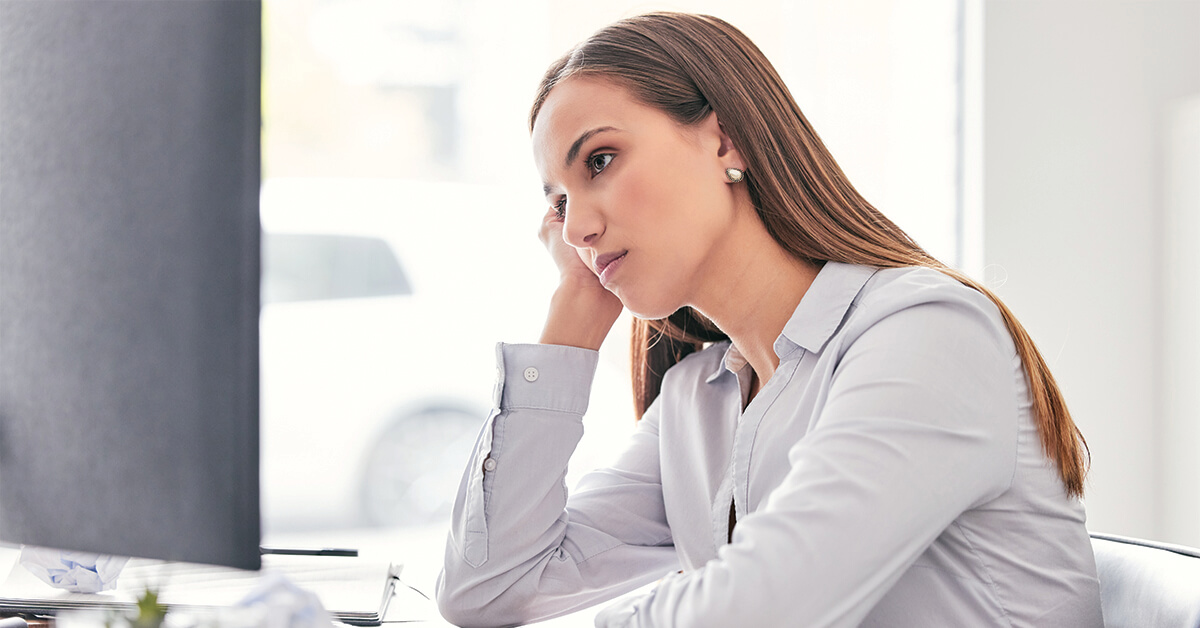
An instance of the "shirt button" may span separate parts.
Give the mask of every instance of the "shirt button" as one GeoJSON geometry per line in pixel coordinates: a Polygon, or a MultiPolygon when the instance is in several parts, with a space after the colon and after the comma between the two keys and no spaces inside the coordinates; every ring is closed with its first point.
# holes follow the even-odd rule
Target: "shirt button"
{"type": "Polygon", "coordinates": [[[494,471],[497,465],[496,461],[489,457],[484,462],[483,467],[485,471],[490,472],[494,471]]]}
{"type": "Polygon", "coordinates": [[[535,367],[530,367],[524,370],[524,378],[529,382],[533,382],[537,380],[539,376],[539,372],[535,367]]]}

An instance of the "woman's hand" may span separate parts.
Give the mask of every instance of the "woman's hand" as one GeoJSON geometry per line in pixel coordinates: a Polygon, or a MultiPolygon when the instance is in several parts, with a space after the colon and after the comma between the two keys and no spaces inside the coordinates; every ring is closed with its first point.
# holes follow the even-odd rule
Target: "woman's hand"
{"type": "Polygon", "coordinates": [[[563,283],[578,281],[584,286],[594,281],[596,288],[603,289],[585,256],[586,253],[568,244],[563,237],[564,221],[558,217],[554,208],[550,208],[544,216],[539,231],[539,238],[548,250],[559,269],[561,278],[563,283]]]}
{"type": "Polygon", "coordinates": [[[560,272],[560,284],[551,301],[550,309],[540,342],[544,344],[558,344],[598,350],[623,308],[619,299],[603,287],[591,267],[585,251],[576,249],[563,239],[563,222],[552,207],[544,216],[539,232],[539,237],[550,253],[560,272]]]}

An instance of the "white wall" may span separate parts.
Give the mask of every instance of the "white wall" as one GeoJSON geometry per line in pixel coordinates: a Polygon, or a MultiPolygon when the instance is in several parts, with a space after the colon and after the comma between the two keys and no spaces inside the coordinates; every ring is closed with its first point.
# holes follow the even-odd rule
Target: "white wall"
{"type": "Polygon", "coordinates": [[[1200,316],[1200,95],[1171,106],[1165,125],[1163,220],[1164,253],[1162,260],[1164,285],[1163,332],[1161,339],[1164,351],[1162,456],[1170,465],[1165,468],[1161,494],[1164,536],[1189,545],[1200,546],[1200,453],[1196,450],[1200,439],[1200,316]]]}
{"type": "MultiPolygon", "coordinates": [[[[983,0],[982,168],[983,253],[988,275],[1008,277],[997,290],[1030,331],[1053,370],[1092,452],[1092,468],[1086,497],[1091,529],[1200,545],[1200,520],[1196,509],[1167,507],[1167,502],[1200,496],[1193,458],[1200,441],[1187,424],[1200,420],[1200,407],[1175,408],[1177,422],[1164,418],[1167,362],[1179,340],[1165,333],[1166,283],[1163,276],[1166,213],[1168,134],[1178,137],[1180,100],[1200,94],[1200,1],[983,0]]],[[[1193,190],[1192,201],[1172,200],[1172,212],[1197,212],[1193,190]]],[[[1200,384],[1193,364],[1191,387],[1200,384]]],[[[1179,176],[1195,180],[1200,170],[1179,176]]],[[[1183,248],[1200,245],[1194,237],[1183,248]]]]}

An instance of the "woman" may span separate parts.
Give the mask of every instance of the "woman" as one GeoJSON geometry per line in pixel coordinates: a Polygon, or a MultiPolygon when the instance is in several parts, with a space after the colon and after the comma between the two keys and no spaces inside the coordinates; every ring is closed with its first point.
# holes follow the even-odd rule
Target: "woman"
{"type": "Polygon", "coordinates": [[[990,291],[934,260],[855,191],[813,131],[769,62],[741,32],[715,17],[662,13],[626,19],[600,31],[548,69],[530,117],[534,151],[550,205],[540,233],[562,274],[539,345],[499,345],[496,402],[461,485],[437,596],[444,616],[461,625],[501,625],[539,620],[605,601],[661,577],[654,591],[607,607],[596,619],[603,626],[1101,626],[1098,585],[1081,503],[1086,449],[1050,373],[1024,329],[990,291]],[[611,467],[588,474],[568,497],[565,468],[579,436],[598,350],[623,306],[636,316],[634,343],[635,393],[640,421],[630,444],[611,467]]]}

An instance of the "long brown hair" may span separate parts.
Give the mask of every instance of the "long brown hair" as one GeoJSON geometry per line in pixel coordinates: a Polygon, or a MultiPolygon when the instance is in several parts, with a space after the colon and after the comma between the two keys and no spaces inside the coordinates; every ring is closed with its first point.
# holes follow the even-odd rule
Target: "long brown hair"
{"type": "MultiPolygon", "coordinates": [[[[727,22],[710,16],[663,12],[627,18],[597,32],[547,69],[528,119],[531,131],[544,101],[557,83],[576,74],[603,77],[629,90],[635,99],[664,112],[681,125],[697,124],[714,111],[746,164],[745,182],[755,209],[772,237],[796,258],[813,262],[832,261],[886,268],[918,266],[936,269],[989,297],[999,309],[1021,357],[1031,394],[1034,414],[1044,451],[1056,464],[1069,495],[1081,496],[1087,464],[1086,442],[1071,418],[1060,390],[1030,336],[1000,299],[985,287],[932,257],[856,191],[808,122],[774,68],[753,42],[727,22]]],[[[632,338],[635,407],[639,418],[660,392],[664,372],[685,356],[727,336],[696,310],[686,307],[664,320],[635,320],[632,338]]]]}

